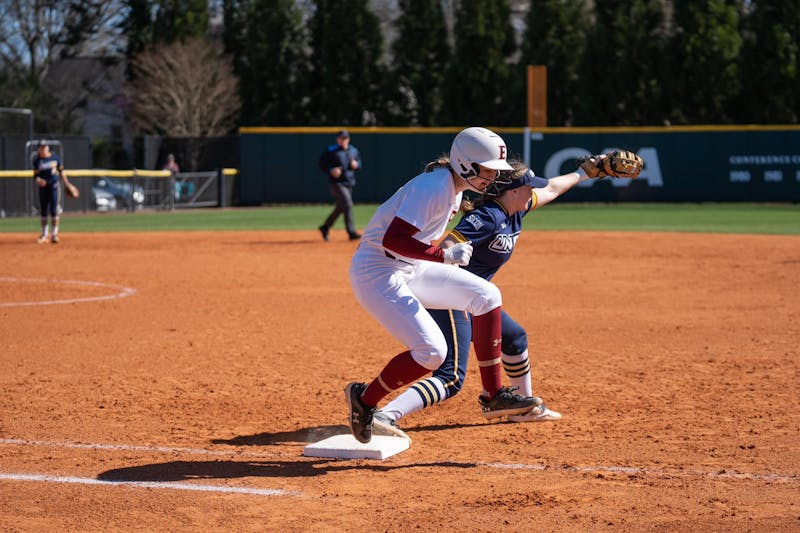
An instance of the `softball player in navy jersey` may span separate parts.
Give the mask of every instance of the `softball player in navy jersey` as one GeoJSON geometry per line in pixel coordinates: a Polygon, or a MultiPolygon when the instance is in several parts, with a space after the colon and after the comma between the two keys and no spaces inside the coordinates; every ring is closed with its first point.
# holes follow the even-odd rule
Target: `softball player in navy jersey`
{"type": "MultiPolygon", "coordinates": [[[[511,162],[514,169],[490,186],[483,197],[483,204],[466,213],[442,243],[443,247],[469,241],[474,246],[470,264],[460,267],[490,281],[497,272],[510,258],[522,229],[523,219],[529,212],[550,202],[580,182],[589,179],[582,170],[547,180],[535,175],[520,162],[511,162]]],[[[400,434],[396,422],[404,416],[448,399],[460,391],[464,383],[472,334],[472,324],[466,312],[458,310],[431,310],[430,314],[439,325],[448,343],[448,352],[444,363],[428,378],[418,381],[374,415],[375,426],[400,434]]],[[[533,396],[526,331],[502,310],[502,363],[511,383],[525,397],[533,396]]],[[[509,420],[517,422],[555,420],[562,418],[559,413],[548,408],[540,398],[536,398],[536,404],[528,412],[508,415],[509,420]]]]}
{"type": "Polygon", "coordinates": [[[371,441],[375,407],[382,398],[439,367],[447,355],[447,340],[427,309],[455,309],[469,312],[473,318],[473,341],[484,391],[480,397],[484,417],[490,418],[527,412],[536,404],[534,398],[514,394],[509,387],[503,387],[500,372],[501,292],[490,282],[456,265],[468,265],[473,247],[469,242],[457,242],[445,250],[431,242],[443,235],[449,222],[459,210],[463,192],[468,189],[481,193],[497,179],[499,170],[512,170],[506,159],[508,151],[502,138],[488,129],[473,127],[461,131],[452,142],[449,159],[430,163],[424,172],[413,178],[377,209],[364,231],[360,244],[352,260],[349,274],[354,294],[360,304],[408,349],[395,356],[371,383],[351,382],[344,389],[349,411],[348,423],[354,438],[364,443],[371,441]]]}
{"type": "Polygon", "coordinates": [[[58,212],[60,188],[60,179],[66,180],[60,158],[52,153],[47,142],[41,141],[37,147],[38,153],[33,162],[34,179],[39,188],[41,234],[36,241],[41,244],[50,240],[54,244],[59,242],[59,216],[58,212]],[[52,220],[52,234],[48,230],[48,213],[52,220]]]}

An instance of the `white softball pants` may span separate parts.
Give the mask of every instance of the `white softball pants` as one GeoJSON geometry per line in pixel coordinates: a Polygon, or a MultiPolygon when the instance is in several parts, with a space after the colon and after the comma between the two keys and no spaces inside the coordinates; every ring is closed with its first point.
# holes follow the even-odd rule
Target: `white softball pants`
{"type": "Polygon", "coordinates": [[[440,329],[425,308],[463,310],[477,316],[487,313],[502,305],[501,293],[494,284],[456,266],[419,260],[413,265],[387,257],[383,251],[362,245],[353,257],[349,272],[352,289],[358,302],[395,337],[409,349],[414,360],[423,367],[434,371],[444,361],[447,351],[447,343],[440,329]]]}

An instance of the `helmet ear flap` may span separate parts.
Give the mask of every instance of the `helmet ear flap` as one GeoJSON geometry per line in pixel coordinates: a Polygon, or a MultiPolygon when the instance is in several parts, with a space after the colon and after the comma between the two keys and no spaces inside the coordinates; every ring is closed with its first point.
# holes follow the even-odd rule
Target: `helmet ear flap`
{"type": "Polygon", "coordinates": [[[468,179],[472,177],[477,176],[479,172],[478,166],[474,162],[470,166],[471,168],[466,167],[461,161],[455,161],[451,159],[451,166],[458,176],[459,176],[463,179],[468,179]]]}

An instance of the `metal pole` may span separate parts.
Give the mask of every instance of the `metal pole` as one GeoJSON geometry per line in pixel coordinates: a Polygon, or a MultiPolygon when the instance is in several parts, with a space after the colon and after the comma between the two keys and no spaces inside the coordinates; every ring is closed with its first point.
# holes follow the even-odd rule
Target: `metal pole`
{"type": "MultiPolygon", "coordinates": [[[[0,112],[28,115],[28,142],[33,141],[33,112],[31,109],[23,108],[18,108],[0,107],[0,112]]],[[[31,187],[25,187],[25,198],[26,206],[29,216],[33,214],[31,187]]],[[[27,152],[26,154],[26,164],[27,162],[27,152]]]]}

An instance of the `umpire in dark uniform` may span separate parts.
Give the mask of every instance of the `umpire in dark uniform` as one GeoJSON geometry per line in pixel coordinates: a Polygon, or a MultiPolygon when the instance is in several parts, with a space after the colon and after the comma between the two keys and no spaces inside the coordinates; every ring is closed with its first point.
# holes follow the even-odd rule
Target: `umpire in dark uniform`
{"type": "Polygon", "coordinates": [[[333,210],[319,229],[324,240],[328,242],[330,229],[340,215],[344,214],[345,227],[350,241],[360,239],[361,235],[356,231],[353,214],[352,190],[356,182],[355,173],[362,168],[361,156],[357,148],[350,144],[350,136],[348,130],[341,130],[337,135],[335,144],[328,146],[321,155],[318,161],[319,168],[328,178],[330,193],[336,203],[333,210]]]}

